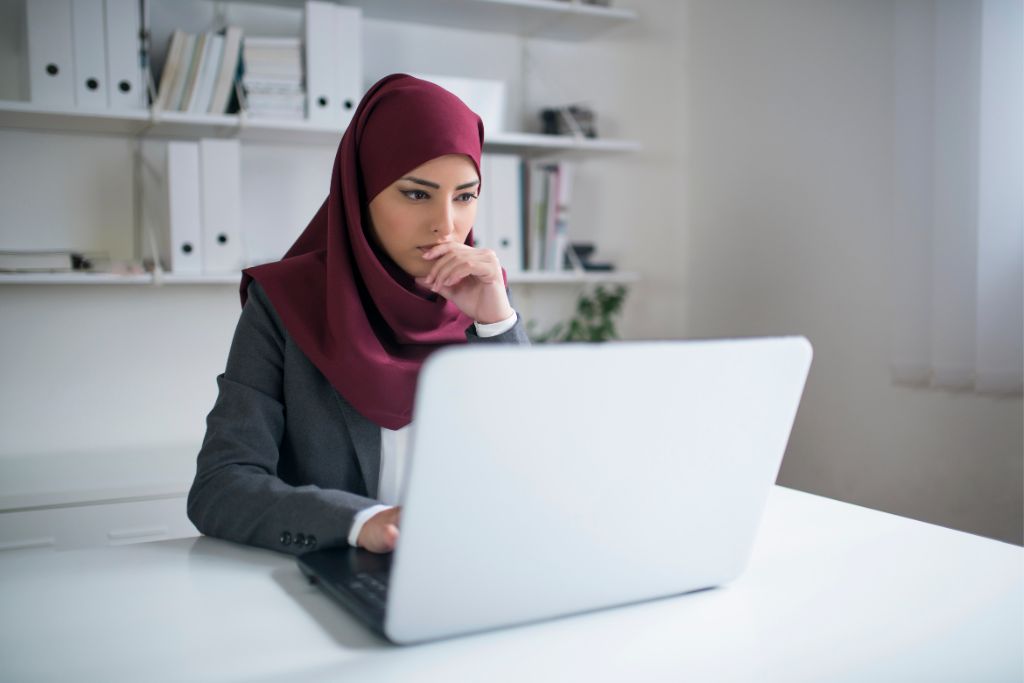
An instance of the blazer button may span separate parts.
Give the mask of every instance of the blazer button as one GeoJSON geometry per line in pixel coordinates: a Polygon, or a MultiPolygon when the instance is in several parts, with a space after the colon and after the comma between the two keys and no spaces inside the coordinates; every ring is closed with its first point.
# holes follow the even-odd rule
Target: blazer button
{"type": "Polygon", "coordinates": [[[313,535],[308,535],[306,538],[306,546],[312,549],[316,547],[317,541],[316,537],[313,535]]]}
{"type": "Polygon", "coordinates": [[[302,533],[298,533],[295,537],[295,544],[299,546],[304,546],[306,541],[305,537],[302,533]]]}
{"type": "Polygon", "coordinates": [[[292,544],[292,537],[290,532],[286,531],[281,534],[280,540],[281,544],[286,546],[292,544]]]}

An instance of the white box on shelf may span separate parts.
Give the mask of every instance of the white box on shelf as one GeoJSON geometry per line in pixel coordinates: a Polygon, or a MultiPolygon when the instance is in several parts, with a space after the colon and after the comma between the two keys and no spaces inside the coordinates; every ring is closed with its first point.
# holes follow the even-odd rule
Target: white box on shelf
{"type": "Polygon", "coordinates": [[[203,273],[208,274],[236,273],[242,268],[243,254],[241,242],[241,178],[240,145],[238,139],[220,139],[202,138],[199,143],[201,190],[202,251],[203,273]]]}
{"type": "Polygon", "coordinates": [[[73,62],[72,9],[71,0],[31,0],[25,3],[26,13],[26,30],[28,49],[30,100],[35,104],[70,108],[74,106],[74,75],[73,62]]]}
{"type": "Polygon", "coordinates": [[[202,273],[203,259],[203,242],[201,226],[199,144],[195,142],[147,140],[141,144],[142,157],[143,235],[143,255],[158,261],[163,269],[171,273],[197,275],[202,273]]]}
{"type": "Polygon", "coordinates": [[[490,135],[505,130],[505,121],[504,117],[506,97],[506,85],[504,81],[491,79],[483,79],[412,73],[414,77],[432,82],[454,94],[482,119],[486,134],[490,135]]]}
{"type": "Polygon", "coordinates": [[[72,5],[73,60],[75,103],[79,108],[100,109],[107,109],[108,102],[106,64],[104,0],[75,0],[72,5]]]}
{"type": "Polygon", "coordinates": [[[315,0],[305,2],[304,21],[304,31],[307,107],[307,116],[310,121],[320,123],[331,123],[333,119],[333,105],[338,100],[337,81],[332,77],[336,64],[332,37],[334,24],[333,3],[315,0]]]}
{"type": "Polygon", "coordinates": [[[482,154],[481,163],[482,184],[474,233],[478,246],[493,249],[509,277],[523,271],[521,238],[522,220],[520,157],[514,154],[482,154]]]}
{"type": "Polygon", "coordinates": [[[138,0],[105,0],[107,84],[109,108],[125,110],[146,109],[148,105],[141,63],[141,21],[138,0]]]}
{"type": "Polygon", "coordinates": [[[305,3],[304,30],[306,58],[306,79],[307,117],[312,122],[347,127],[362,95],[362,9],[355,7],[343,7],[330,2],[310,0],[305,3]]]}
{"type": "Polygon", "coordinates": [[[334,5],[335,31],[335,40],[334,45],[336,62],[338,66],[335,76],[337,85],[338,101],[335,110],[336,120],[343,130],[347,127],[363,94],[362,71],[363,73],[362,48],[362,8],[334,5]]]}

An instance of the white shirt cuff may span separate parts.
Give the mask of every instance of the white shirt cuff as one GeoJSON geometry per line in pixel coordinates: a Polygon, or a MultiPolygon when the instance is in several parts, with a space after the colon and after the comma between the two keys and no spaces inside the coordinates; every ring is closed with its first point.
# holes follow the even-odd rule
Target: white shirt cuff
{"type": "Polygon", "coordinates": [[[512,315],[505,319],[494,323],[484,324],[478,322],[474,322],[476,329],[477,335],[482,338],[490,337],[499,335],[507,331],[513,327],[519,318],[514,310],[512,315]]]}
{"type": "Polygon", "coordinates": [[[395,507],[389,505],[377,504],[359,511],[355,516],[348,536],[348,543],[352,546],[358,546],[358,538],[362,528],[369,519],[381,511],[395,507]]]}

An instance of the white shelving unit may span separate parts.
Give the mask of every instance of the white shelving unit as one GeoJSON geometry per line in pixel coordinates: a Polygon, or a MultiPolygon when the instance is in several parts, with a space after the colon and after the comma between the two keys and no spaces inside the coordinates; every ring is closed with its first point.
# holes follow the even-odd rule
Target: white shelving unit
{"type": "MultiPolygon", "coordinates": [[[[157,275],[152,273],[123,275],[104,273],[85,273],[42,272],[17,274],[0,272],[0,285],[150,285],[155,286],[229,284],[236,285],[241,281],[238,274],[187,275],[168,273],[157,275]]],[[[630,272],[608,271],[562,272],[543,271],[539,272],[524,272],[509,274],[508,279],[510,284],[572,284],[629,283],[639,281],[639,274],[630,272]]]]}
{"type": "MultiPolygon", "coordinates": [[[[339,4],[361,7],[366,18],[432,25],[459,29],[519,35],[523,37],[548,39],[577,42],[591,39],[615,27],[636,20],[637,14],[632,10],[588,4],[574,0],[339,0],[339,4]]],[[[301,7],[304,0],[243,0],[279,6],[301,7]]]]}
{"type": "MultiPolygon", "coordinates": [[[[277,121],[234,115],[193,114],[182,112],[117,112],[46,108],[19,101],[0,101],[0,127],[55,132],[94,133],[167,138],[236,137],[242,140],[312,145],[337,145],[343,134],[342,130],[309,122],[277,121]]],[[[500,131],[489,135],[485,141],[485,150],[533,156],[559,154],[631,153],[641,150],[638,142],[627,140],[597,139],[518,132],[500,131]]]]}
{"type": "MultiPolygon", "coordinates": [[[[185,497],[192,477],[198,444],[115,451],[106,450],[61,454],[38,454],[0,458],[0,551],[21,549],[25,552],[97,545],[110,545],[193,535],[197,533],[185,516],[185,497]]],[[[0,101],[0,129],[49,132],[54,134],[119,136],[130,139],[219,137],[285,145],[336,146],[343,134],[339,129],[305,122],[254,120],[243,115],[201,115],[173,112],[62,109],[19,101],[0,101]]],[[[573,0],[337,0],[343,4],[359,5],[368,18],[569,41],[586,40],[636,19],[633,11],[588,5],[573,0]]],[[[102,286],[238,288],[239,273],[220,275],[70,273],[0,273],[0,283],[9,292],[18,286],[102,286]]],[[[590,139],[512,131],[488,132],[485,151],[521,154],[525,157],[592,157],[639,152],[640,145],[632,140],[590,139]]],[[[515,295],[520,304],[571,288],[606,283],[631,283],[641,279],[635,272],[523,272],[509,275],[510,283],[524,286],[515,295]]],[[[303,0],[245,0],[270,5],[301,9],[303,0]]],[[[133,225],[124,224],[125,235],[133,232],[133,225]]]]}
{"type": "MultiPolygon", "coordinates": [[[[0,128],[79,134],[102,134],[135,137],[199,139],[205,137],[237,138],[243,141],[312,146],[337,145],[343,134],[341,129],[304,121],[278,121],[247,117],[245,113],[225,115],[196,114],[173,111],[127,111],[54,108],[21,101],[0,100],[0,128]]],[[[368,18],[579,42],[636,19],[635,11],[585,4],[577,0],[338,0],[343,4],[361,7],[368,18]]],[[[583,158],[600,155],[634,153],[642,149],[637,141],[548,135],[514,131],[501,131],[488,134],[484,147],[485,151],[518,154],[526,158],[545,157],[583,158]]],[[[168,274],[125,275],[78,273],[0,273],[0,284],[137,285],[238,284],[238,274],[192,276],[168,274]]],[[[510,277],[510,283],[555,285],[638,281],[636,273],[595,271],[591,272],[525,272],[510,277]]],[[[301,8],[304,0],[254,0],[259,4],[301,8]]]]}
{"type": "Polygon", "coordinates": [[[195,469],[195,448],[187,443],[152,449],[69,453],[51,453],[0,457],[0,551],[55,549],[110,545],[196,536],[198,532],[185,515],[186,497],[195,469]]]}

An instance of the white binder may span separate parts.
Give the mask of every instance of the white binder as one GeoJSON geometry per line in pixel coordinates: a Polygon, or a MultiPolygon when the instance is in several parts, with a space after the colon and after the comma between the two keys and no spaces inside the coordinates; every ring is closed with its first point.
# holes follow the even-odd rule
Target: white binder
{"type": "MultiPolygon", "coordinates": [[[[493,248],[493,241],[491,237],[492,228],[491,207],[492,200],[491,187],[491,154],[481,154],[480,163],[480,170],[486,190],[481,193],[477,200],[477,209],[476,218],[472,230],[474,237],[474,248],[493,248]]],[[[502,266],[506,265],[502,260],[502,266]]]]}
{"type": "Polygon", "coordinates": [[[141,45],[140,36],[141,23],[138,0],[105,0],[106,48],[107,80],[108,103],[111,109],[146,109],[148,105],[140,54],[141,45]]]}
{"type": "Polygon", "coordinates": [[[33,104],[72,108],[75,102],[72,39],[72,11],[71,0],[32,0],[25,3],[28,51],[30,98],[33,104]]]}
{"type": "Polygon", "coordinates": [[[142,251],[144,256],[158,260],[164,270],[172,273],[196,275],[202,273],[202,244],[200,198],[199,146],[197,142],[146,140],[141,143],[142,166],[141,170],[143,205],[142,216],[143,220],[142,251]]]}
{"type": "Polygon", "coordinates": [[[347,127],[363,94],[362,79],[363,64],[362,55],[362,8],[343,6],[335,4],[333,8],[335,21],[334,43],[335,57],[335,77],[338,98],[334,121],[339,122],[343,130],[347,127]]]}
{"type": "Polygon", "coordinates": [[[168,224],[169,254],[168,269],[174,273],[201,273],[203,260],[202,249],[203,244],[201,232],[199,146],[197,142],[169,141],[167,145],[167,185],[169,208],[168,224]]]}
{"type": "Polygon", "coordinates": [[[304,21],[304,38],[306,55],[306,77],[307,117],[312,122],[330,124],[334,122],[334,107],[339,97],[336,81],[333,76],[336,63],[334,43],[334,8],[332,3],[315,0],[310,0],[305,3],[304,21]]]}
{"type": "Polygon", "coordinates": [[[72,0],[73,63],[75,102],[78,107],[92,109],[106,109],[108,105],[105,40],[104,0],[72,0]]]}
{"type": "Polygon", "coordinates": [[[346,7],[316,0],[308,0],[305,5],[305,27],[307,114],[309,121],[345,128],[351,120],[362,94],[362,9],[355,7],[346,7]]]}
{"type": "Polygon", "coordinates": [[[203,273],[236,273],[242,268],[243,254],[241,240],[241,204],[240,145],[238,139],[228,140],[203,138],[199,143],[201,190],[202,247],[203,273]]]}
{"type": "Polygon", "coordinates": [[[483,188],[480,199],[489,195],[489,232],[490,248],[494,250],[509,275],[523,271],[521,240],[522,218],[520,159],[518,155],[500,154],[488,154],[489,166],[483,176],[483,188]]]}

